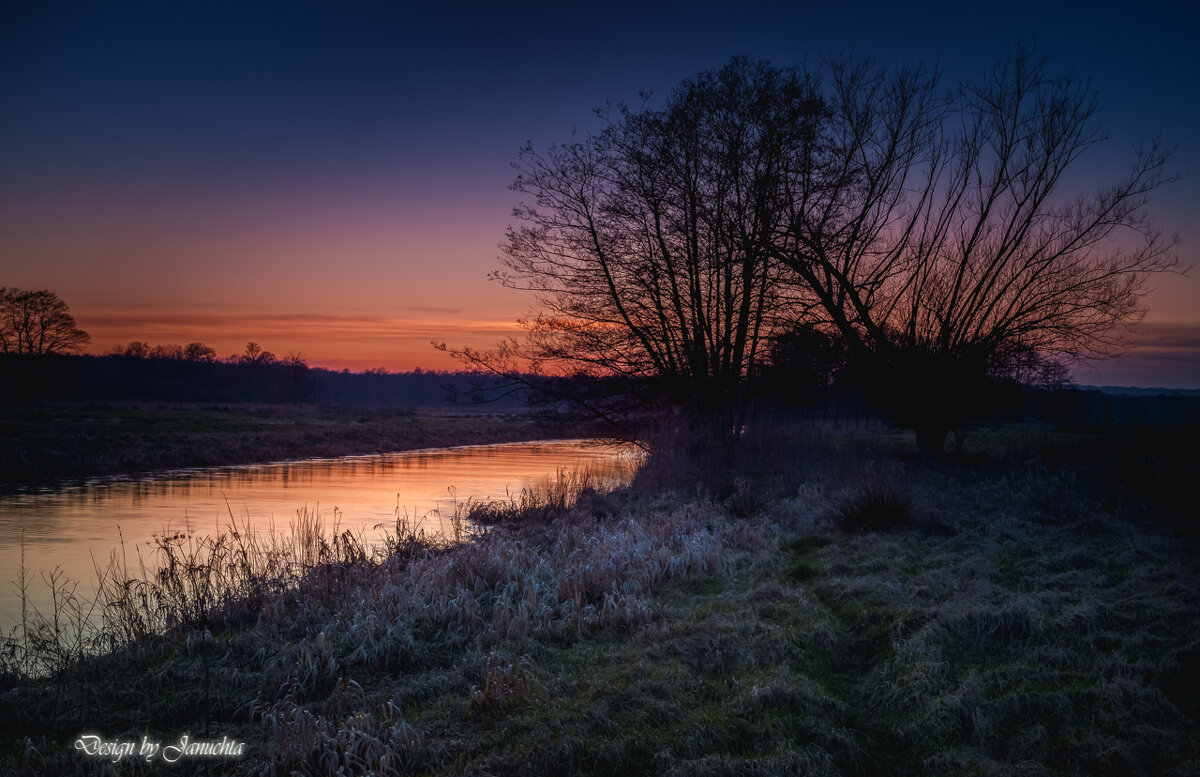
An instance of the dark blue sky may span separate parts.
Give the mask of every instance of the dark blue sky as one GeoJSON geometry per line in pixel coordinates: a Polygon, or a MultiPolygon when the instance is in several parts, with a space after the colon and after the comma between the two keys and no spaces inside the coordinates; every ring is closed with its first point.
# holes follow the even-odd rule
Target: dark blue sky
{"type": "MultiPolygon", "coordinates": [[[[937,3],[914,5],[872,3],[498,4],[339,2],[10,2],[0,12],[0,284],[54,288],[68,301],[101,350],[138,335],[153,342],[207,339],[223,352],[251,338],[279,351],[302,350],[316,363],[398,367],[437,363],[424,344],[431,338],[485,343],[504,331],[529,302],[485,281],[513,204],[510,163],[524,140],[542,146],[594,126],[591,111],[608,100],[637,100],[640,89],[665,95],[678,80],[743,53],[787,64],[841,50],[872,55],[883,61],[938,61],[951,81],[976,74],[1014,43],[1036,44],[1060,69],[1091,78],[1099,91],[1112,141],[1087,161],[1097,181],[1127,169],[1132,142],[1159,134],[1178,149],[1174,166],[1191,177],[1161,192],[1154,209],[1163,228],[1182,233],[1184,258],[1195,261],[1194,215],[1200,211],[1200,91],[1192,82],[1200,67],[1194,36],[1200,16],[1198,3],[937,3]]],[[[1191,328],[1183,341],[1200,346],[1200,284],[1172,278],[1154,293],[1149,321],[1191,328]]],[[[1173,377],[1200,386],[1200,367],[1173,377]]]]}

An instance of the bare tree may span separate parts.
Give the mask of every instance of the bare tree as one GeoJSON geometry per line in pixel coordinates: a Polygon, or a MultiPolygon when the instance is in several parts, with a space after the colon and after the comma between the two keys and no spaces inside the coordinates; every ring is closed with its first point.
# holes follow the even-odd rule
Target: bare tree
{"type": "Polygon", "coordinates": [[[520,152],[514,189],[531,199],[513,212],[522,224],[510,228],[501,258],[506,269],[494,275],[507,286],[536,292],[539,311],[525,322],[528,339],[488,358],[467,350],[459,353],[472,363],[493,366],[504,361],[506,373],[522,357],[529,369],[605,378],[609,387],[652,387],[676,404],[710,413],[737,406],[744,383],[761,357],[761,342],[778,324],[772,312],[780,305],[780,267],[769,250],[770,239],[786,227],[781,185],[793,148],[815,132],[814,101],[802,74],[736,58],[723,68],[682,82],[661,109],[620,107],[600,134],[540,153],[527,146],[520,152]]]}
{"type": "Polygon", "coordinates": [[[263,350],[258,343],[252,341],[247,343],[244,352],[236,360],[242,363],[249,364],[274,364],[278,361],[276,356],[272,352],[263,350]]]}
{"type": "Polygon", "coordinates": [[[182,358],[186,361],[196,363],[211,363],[217,360],[216,350],[198,341],[190,343],[184,347],[182,358]]]}
{"type": "Polygon", "coordinates": [[[26,291],[8,287],[0,287],[0,352],[5,353],[33,355],[58,354],[79,352],[91,337],[78,327],[65,302],[48,290],[26,291]]]}
{"type": "Polygon", "coordinates": [[[1109,353],[1119,345],[1121,326],[1139,320],[1150,274],[1179,268],[1174,242],[1156,233],[1147,214],[1149,195],[1170,178],[1167,153],[1155,144],[1138,153],[1125,179],[1082,194],[1072,178],[1084,153],[1104,138],[1094,91],[1086,82],[1051,75],[1043,58],[1018,49],[975,82],[945,90],[938,72],[924,67],[886,68],[848,59],[828,60],[809,72],[741,59],[683,82],[660,109],[622,107],[599,135],[542,153],[522,150],[514,189],[529,196],[503,246],[503,284],[536,292],[538,311],[525,322],[529,338],[490,355],[460,351],[467,362],[512,376],[518,365],[560,373],[605,376],[610,387],[656,385],[678,404],[704,409],[734,407],[762,358],[763,344],[787,332],[810,331],[818,342],[837,343],[842,379],[856,379],[930,450],[941,450],[948,430],[977,410],[976,400],[998,382],[1062,376],[1071,360],[1109,353]]]}
{"type": "Polygon", "coordinates": [[[943,95],[935,72],[920,68],[885,70],[864,62],[834,61],[822,73],[826,116],[814,145],[798,150],[788,182],[790,206],[786,228],[771,237],[769,254],[792,269],[822,322],[843,337],[864,378],[885,389],[899,418],[914,428],[922,445],[940,451],[947,432],[968,407],[964,401],[992,379],[1058,371],[1073,359],[1109,353],[1119,342],[1119,325],[1140,319],[1148,275],[1178,267],[1173,240],[1163,240],[1146,213],[1149,194],[1169,179],[1166,153],[1156,143],[1138,153],[1126,178],[1087,194],[1072,188],[1070,176],[1082,155],[1103,138],[1095,93],[1086,82],[1050,75],[1045,60],[1021,49],[1003,59],[980,80],[943,95]]]}
{"type": "Polygon", "coordinates": [[[163,345],[156,345],[151,349],[149,358],[157,359],[176,360],[183,360],[184,356],[184,347],[177,344],[167,344],[163,345]]]}
{"type": "Polygon", "coordinates": [[[152,358],[153,350],[152,346],[148,343],[144,341],[131,341],[127,346],[119,346],[115,349],[115,353],[131,358],[142,359],[152,358]]]}

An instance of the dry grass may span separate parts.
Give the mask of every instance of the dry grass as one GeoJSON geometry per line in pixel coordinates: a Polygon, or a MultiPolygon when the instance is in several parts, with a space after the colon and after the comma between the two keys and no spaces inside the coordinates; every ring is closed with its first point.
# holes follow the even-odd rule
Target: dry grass
{"type": "Polygon", "coordinates": [[[850,490],[849,494],[841,499],[833,509],[833,521],[840,530],[850,533],[860,533],[898,531],[913,525],[912,504],[899,476],[894,473],[883,473],[867,468],[850,490]]]}
{"type": "MultiPolygon", "coordinates": [[[[1138,517],[1139,503],[1109,502],[1085,471],[1026,459],[999,465],[896,459],[883,447],[848,457],[814,449],[791,451],[806,476],[742,498],[757,486],[751,474],[737,474],[735,492],[692,499],[637,490],[595,494],[584,479],[561,476],[546,490],[483,509],[493,525],[459,544],[422,536],[401,523],[380,551],[310,520],[281,540],[171,538],[163,546],[165,577],[112,573],[118,641],[104,657],[72,656],[71,618],[45,632],[47,645],[65,635],[66,657],[45,659],[43,679],[29,678],[29,667],[8,662],[0,712],[8,723],[0,767],[13,774],[101,773],[105,766],[70,753],[69,740],[85,729],[116,736],[150,733],[168,739],[203,728],[247,741],[247,756],[211,767],[222,774],[999,774],[1192,774],[1200,767],[1196,704],[1200,578],[1194,544],[1174,527],[1138,517]],[[910,521],[839,526],[841,510],[873,500],[874,488],[898,496],[910,521]]],[[[119,763],[120,773],[147,773],[133,761],[119,763]]]]}
{"type": "Polygon", "coordinates": [[[502,524],[544,524],[576,508],[586,511],[612,513],[617,503],[609,498],[616,488],[632,479],[640,460],[636,457],[618,458],[607,465],[603,471],[590,469],[576,470],[559,469],[553,477],[501,500],[475,501],[455,505],[455,516],[473,525],[486,527],[502,524]]]}

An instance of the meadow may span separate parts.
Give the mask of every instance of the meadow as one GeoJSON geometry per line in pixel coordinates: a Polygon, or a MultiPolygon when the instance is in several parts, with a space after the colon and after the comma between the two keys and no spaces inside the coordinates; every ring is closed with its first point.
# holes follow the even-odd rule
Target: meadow
{"type": "Polygon", "coordinates": [[[1094,435],[1014,428],[977,431],[944,461],[910,455],[911,437],[892,432],[813,434],[774,426],[769,434],[743,436],[733,449],[661,444],[628,487],[607,493],[593,488],[585,473],[566,476],[503,503],[461,505],[459,537],[424,536],[398,517],[388,546],[371,554],[353,534],[332,533],[324,516],[303,513],[288,532],[265,538],[233,525],[223,537],[163,536],[156,569],[132,569],[116,560],[103,569],[102,628],[82,628],[83,604],[64,585],[60,611],[31,615],[9,637],[0,674],[0,770],[13,774],[425,774],[1186,775],[1200,770],[1200,567],[1190,494],[1198,457],[1186,436],[1094,435]],[[115,742],[235,741],[244,745],[240,755],[184,756],[171,765],[130,752],[88,756],[72,749],[84,733],[115,742]]]}

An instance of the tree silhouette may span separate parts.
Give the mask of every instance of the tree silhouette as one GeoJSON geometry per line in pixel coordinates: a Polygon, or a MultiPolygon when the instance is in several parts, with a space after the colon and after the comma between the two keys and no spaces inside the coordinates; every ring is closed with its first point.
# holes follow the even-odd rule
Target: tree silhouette
{"type": "Polygon", "coordinates": [[[217,358],[215,350],[201,342],[195,341],[184,347],[182,357],[186,361],[197,363],[210,363],[215,362],[217,358]]]}
{"type": "Polygon", "coordinates": [[[0,287],[0,353],[27,355],[61,354],[79,352],[91,337],[78,327],[65,302],[48,290],[26,291],[9,287],[0,287]]]}
{"type": "Polygon", "coordinates": [[[156,359],[179,360],[183,360],[184,356],[184,347],[177,344],[165,344],[155,346],[151,349],[150,358],[156,359]]]}
{"type": "Polygon", "coordinates": [[[707,412],[737,407],[768,343],[776,344],[777,377],[802,362],[786,333],[808,332],[810,344],[836,343],[841,385],[858,385],[933,452],[942,449],[948,430],[980,411],[980,403],[999,382],[1059,380],[1072,360],[1110,353],[1120,345],[1121,326],[1139,320],[1150,274],[1179,268],[1174,241],[1161,238],[1147,214],[1150,193],[1169,180],[1168,153],[1155,143],[1139,151],[1124,179],[1087,193],[1072,182],[1083,154],[1104,138],[1095,92],[1086,82],[1050,74],[1045,58],[1018,48],[976,81],[946,91],[937,71],[920,66],[888,68],[842,57],[802,70],[735,58],[724,67],[681,82],[661,108],[619,109],[600,134],[539,154],[528,146],[520,152],[515,190],[529,196],[502,246],[503,284],[536,292],[538,311],[524,322],[529,337],[490,354],[459,351],[468,362],[512,377],[525,368],[606,378],[601,395],[654,385],[677,404],[707,412]]]}
{"type": "Polygon", "coordinates": [[[146,359],[151,358],[154,351],[153,347],[147,342],[134,340],[124,346],[117,345],[114,350],[114,354],[136,359],[146,359]]]}
{"type": "Polygon", "coordinates": [[[744,384],[762,358],[762,342],[778,325],[773,312],[782,302],[781,268],[768,251],[770,238],[784,226],[785,204],[778,197],[790,150],[814,132],[814,104],[803,76],[736,58],[723,68],[680,83],[661,109],[618,107],[600,134],[540,153],[528,146],[520,152],[514,189],[530,198],[513,213],[521,224],[509,228],[497,279],[509,287],[535,291],[540,311],[524,322],[529,338],[489,357],[467,350],[458,353],[474,363],[504,364],[506,373],[522,358],[530,369],[605,378],[608,390],[641,390],[643,402],[654,392],[672,403],[709,415],[722,415],[739,404],[744,384]]]}
{"type": "Polygon", "coordinates": [[[786,404],[805,404],[817,401],[826,396],[835,378],[844,367],[845,361],[844,346],[840,339],[824,330],[810,325],[799,324],[792,328],[778,333],[768,345],[766,363],[757,375],[758,393],[766,398],[786,404]]]}
{"type": "Polygon", "coordinates": [[[794,271],[820,322],[834,328],[845,341],[858,372],[899,419],[914,427],[922,446],[940,451],[948,429],[970,412],[970,403],[990,381],[1060,374],[1071,360],[1110,353],[1120,342],[1118,325],[1139,319],[1148,275],[1178,267],[1174,245],[1154,230],[1145,209],[1151,192],[1169,179],[1166,151],[1154,143],[1138,153],[1126,178],[1087,194],[1067,186],[1081,156],[1104,137],[1094,92],[1087,83],[1049,74],[1045,59],[1021,49],[1000,60],[983,78],[943,96],[936,73],[920,68],[889,70],[846,60],[827,63],[821,76],[826,114],[814,146],[800,150],[787,182],[788,226],[772,237],[769,253],[794,271]]]}
{"type": "Polygon", "coordinates": [[[277,358],[272,352],[263,350],[258,343],[252,341],[248,342],[242,355],[236,360],[248,364],[264,364],[269,365],[277,362],[277,358]]]}

